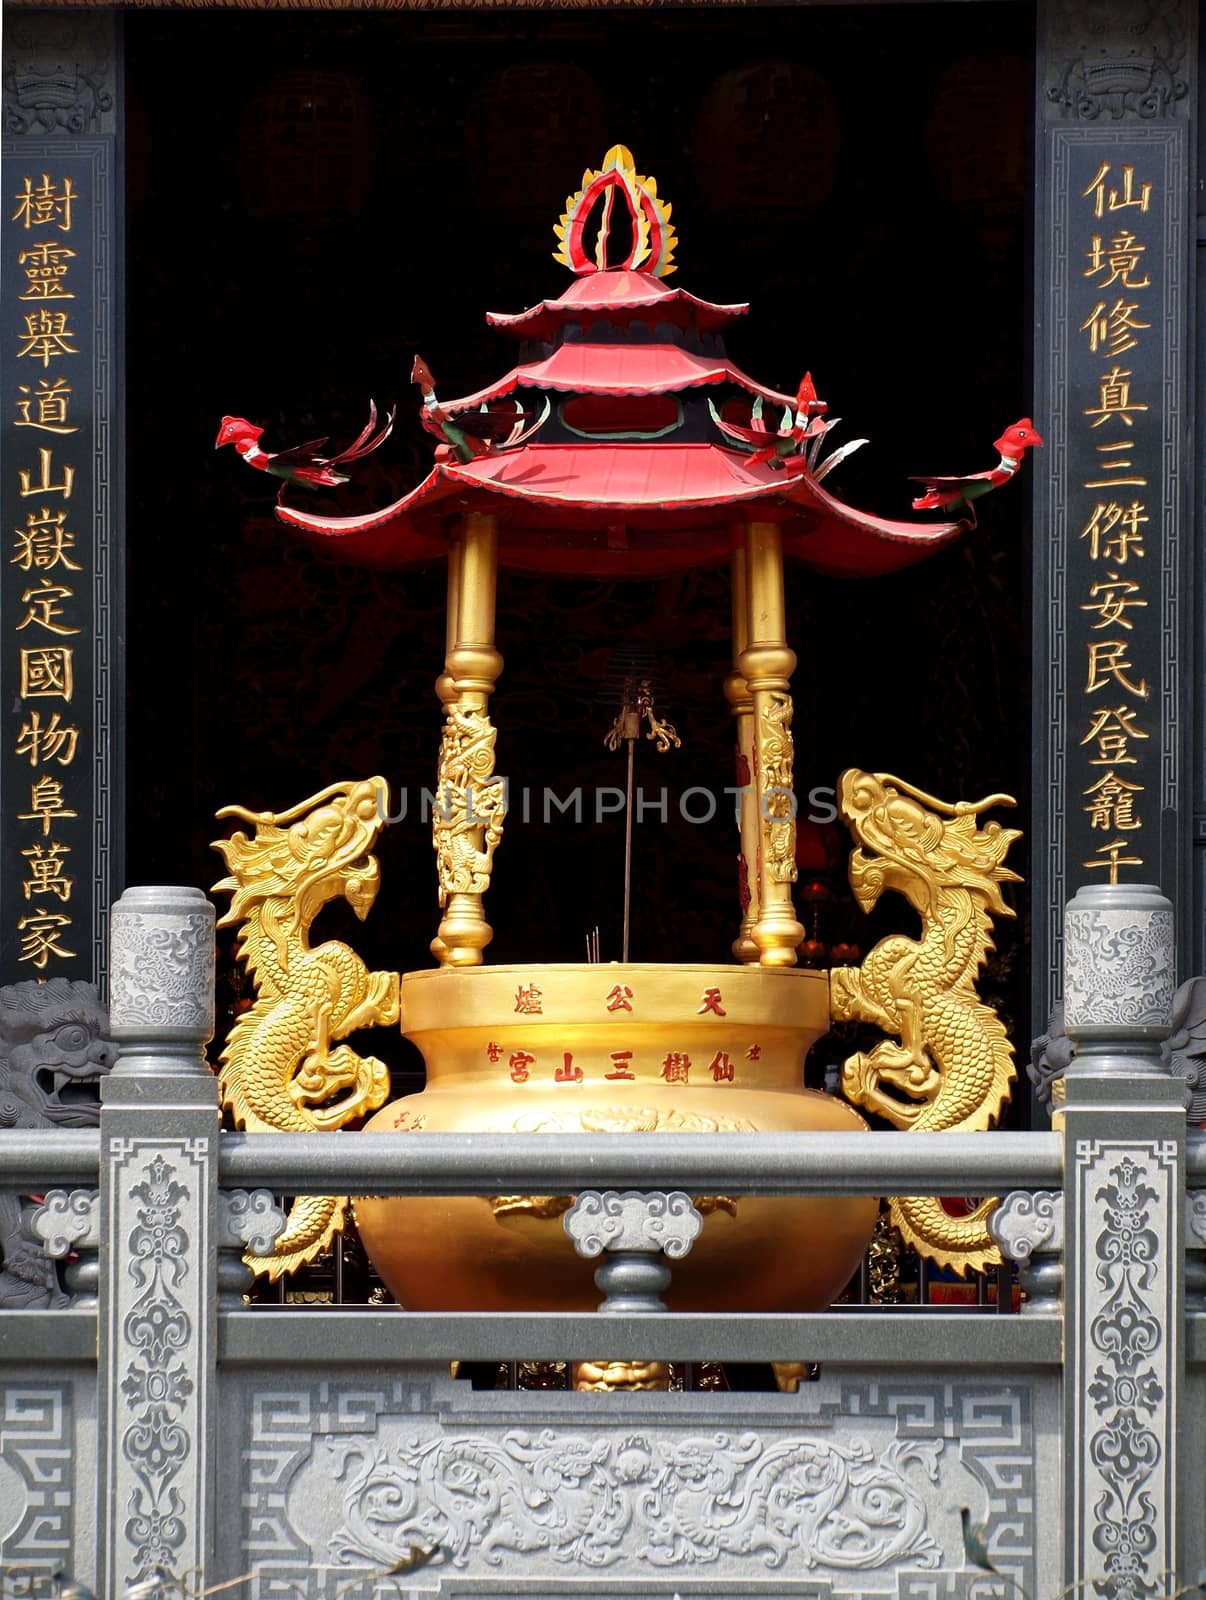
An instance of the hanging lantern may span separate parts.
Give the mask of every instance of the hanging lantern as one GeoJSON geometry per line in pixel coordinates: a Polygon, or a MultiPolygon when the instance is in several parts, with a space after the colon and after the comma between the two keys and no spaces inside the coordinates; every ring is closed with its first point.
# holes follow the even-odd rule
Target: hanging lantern
{"type": "Polygon", "coordinates": [[[765,61],[737,68],[717,78],[705,95],[695,123],[693,143],[698,191],[716,210],[809,209],[824,205],[832,188],[840,145],[840,131],[835,94],[822,74],[797,62],[765,61]]]}
{"type": "Polygon", "coordinates": [[[571,63],[536,61],[511,65],[488,76],[470,101],[466,117],[467,171],[475,182],[477,203],[488,209],[533,209],[543,213],[565,201],[565,150],[597,148],[606,138],[606,105],[600,90],[588,73],[571,63]],[[515,108],[523,107],[521,134],[515,108]]]}
{"type": "Polygon", "coordinates": [[[344,72],[299,67],[277,75],[245,105],[240,134],[240,170],[245,208],[252,217],[320,225],[363,211],[373,184],[377,133],[371,104],[357,78],[344,72]]]}
{"type": "Polygon", "coordinates": [[[931,99],[926,135],[927,156],[940,194],[947,204],[982,215],[1017,209],[1026,193],[1032,61],[1017,54],[967,57],[952,64],[940,76],[931,99]]]}

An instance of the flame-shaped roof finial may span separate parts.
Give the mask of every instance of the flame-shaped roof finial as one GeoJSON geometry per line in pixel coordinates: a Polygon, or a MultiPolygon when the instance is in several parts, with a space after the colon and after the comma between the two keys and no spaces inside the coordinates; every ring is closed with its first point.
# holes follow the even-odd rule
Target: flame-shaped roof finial
{"type": "Polygon", "coordinates": [[[672,256],[678,240],[670,220],[671,206],[658,198],[656,180],[636,174],[632,153],[619,143],[607,152],[600,170],[584,172],[580,190],[567,198],[565,210],[554,230],[560,245],[553,258],[580,275],[613,269],[639,270],[661,278],[676,270],[672,256]],[[617,192],[624,199],[631,221],[631,247],[625,260],[610,262],[607,255],[612,209],[617,192]],[[584,243],[586,229],[596,204],[602,200],[602,211],[592,256],[584,243]]]}

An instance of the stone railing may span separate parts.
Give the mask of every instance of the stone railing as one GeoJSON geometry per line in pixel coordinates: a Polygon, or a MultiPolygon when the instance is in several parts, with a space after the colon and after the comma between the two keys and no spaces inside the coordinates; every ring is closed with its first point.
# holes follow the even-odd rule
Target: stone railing
{"type": "MultiPolygon", "coordinates": [[[[129,890],[114,910],[111,1021],[122,1055],[104,1086],[100,1131],[0,1132],[0,1188],[46,1195],[32,1226],[51,1256],[69,1257],[66,1310],[0,1313],[0,1442],[18,1504],[8,1517],[0,1473],[0,1561],[48,1575],[57,1561],[107,1598],[159,1570],[226,1582],[249,1572],[247,1593],[333,1595],[354,1567],[385,1572],[407,1530],[443,1548],[450,1592],[485,1592],[498,1540],[510,1551],[506,1593],[531,1580],[570,1594],[647,1595],[653,1576],[682,1596],[716,1592],[717,1572],[751,1595],[797,1593],[804,1575],[865,1569],[860,1593],[968,1593],[968,1546],[938,1501],[988,1495],[991,1563],[1038,1600],[1067,1584],[1095,1583],[1102,1595],[1158,1594],[1167,1574],[1201,1565],[1205,1508],[1177,1426],[1206,1403],[1206,1266],[1206,1148],[1186,1136],[1183,1089],[1159,1059],[1172,994],[1171,913],[1157,891],[1131,888],[1084,890],[1068,908],[1067,1031],[1076,1044],[1061,1133],[543,1137],[427,1135],[403,1143],[392,1137],[220,1134],[215,1081],[202,1052],[212,1030],[212,909],[195,890],[129,890]],[[993,1231],[1029,1291],[1021,1318],[974,1311],[844,1310],[791,1316],[665,1313],[661,1296],[700,1225],[689,1194],[963,1194],[973,1173],[977,1191],[1002,1193],[993,1231]],[[600,1310],[592,1314],[422,1314],[391,1308],[244,1308],[243,1250],[265,1251],[283,1219],[273,1196],[313,1193],[487,1194],[578,1192],[565,1226],[578,1252],[599,1261],[600,1310]],[[527,1446],[466,1406],[445,1376],[449,1360],[592,1360],[603,1350],[652,1360],[809,1361],[824,1364],[807,1446],[795,1396],[673,1396],[611,1396],[614,1413],[589,1396],[507,1396],[511,1418],[532,1417],[565,1452],[619,1452],[599,1506],[624,1501],[631,1529],[564,1539],[535,1513],[527,1446]],[[678,1484],[678,1517],[701,1515],[684,1462],[704,1425],[721,1474],[755,1458],[801,1475],[793,1491],[749,1488],[749,1528],[725,1544],[736,1488],[715,1499],[713,1532],[659,1565],[656,1527],[643,1533],[628,1483],[678,1484]],[[342,1490],[342,1524],[319,1537],[324,1503],[307,1501],[307,1473],[323,1448],[349,1464],[347,1415],[362,1455],[393,1459],[391,1486],[342,1490]],[[406,1501],[404,1481],[473,1438],[459,1467],[462,1499],[440,1478],[419,1520],[366,1524],[369,1508],[406,1501]],[[860,1482],[900,1511],[892,1538],[874,1533],[860,1482]],[[814,1527],[802,1508],[835,1473],[848,1486],[814,1527]],[[263,1490],[267,1458],[288,1460],[288,1493],[263,1490]],[[926,1455],[928,1488],[918,1488],[902,1465],[911,1449],[926,1455]],[[520,1511],[481,1509],[513,1479],[520,1511]],[[860,1467],[874,1429],[888,1430],[878,1467],[860,1467]],[[63,1463],[95,1437],[96,1474],[63,1463]],[[783,1493],[796,1508],[793,1534],[778,1532],[783,1493]],[[769,1563],[778,1576],[768,1588],[748,1588],[769,1563]],[[31,1423],[35,1396],[59,1399],[31,1423]]],[[[550,1504],[573,1514],[581,1479],[571,1472],[550,1504]]]]}

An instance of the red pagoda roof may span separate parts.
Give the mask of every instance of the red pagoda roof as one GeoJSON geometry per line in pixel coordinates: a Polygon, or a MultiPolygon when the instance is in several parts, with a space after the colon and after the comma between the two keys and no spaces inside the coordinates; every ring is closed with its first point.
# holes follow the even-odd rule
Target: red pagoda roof
{"type": "Polygon", "coordinates": [[[628,396],[665,394],[729,381],[777,405],[795,408],[792,397],[758,384],[724,357],[702,357],[673,344],[564,343],[543,360],[518,366],[498,382],[460,399],[443,403],[443,410],[457,414],[511,394],[517,387],[548,389],[563,393],[628,396]]]}
{"type": "Polygon", "coordinates": [[[700,299],[682,288],[672,288],[646,272],[622,268],[603,271],[577,278],[557,299],[546,299],[520,313],[486,313],[487,324],[528,340],[548,341],[568,322],[579,322],[590,313],[605,314],[616,324],[633,320],[668,321],[685,328],[692,319],[700,334],[713,334],[748,312],[749,304],[717,304],[700,299]]]}
{"type": "Polygon", "coordinates": [[[891,574],[939,549],[962,531],[962,522],[913,523],[880,518],[844,505],[819,484],[827,469],[825,408],[808,376],[795,397],[759,385],[725,357],[719,332],[745,305],[714,305],[659,281],[671,272],[677,241],[668,206],[622,146],[615,146],[569,199],[557,228],[557,258],[576,275],[567,292],[513,316],[491,315],[490,324],[553,349],[469,396],[440,403],[431,369],[417,358],[413,375],[423,394],[422,426],[438,440],[435,468],[418,486],[379,511],[357,516],[321,516],[278,503],[277,517],[344,559],[386,568],[403,568],[444,555],[450,533],[467,512],[491,513],[499,519],[499,564],[513,568],[581,575],[651,575],[726,559],[750,520],[779,522],[787,551],[818,572],[849,577],[891,574]],[[627,259],[613,265],[607,260],[610,217],[617,199],[628,208],[627,259]],[[753,397],[751,405],[719,409],[700,389],[732,385],[753,397]],[[492,405],[520,389],[544,391],[544,403],[512,410],[492,405]],[[586,227],[598,208],[601,222],[593,253],[586,244],[586,227]],[[590,339],[566,338],[590,318],[590,339]],[[553,407],[548,393],[568,397],[553,407]]]}
{"type": "Polygon", "coordinates": [[[462,464],[440,464],[416,489],[381,511],[356,517],[324,517],[280,505],[277,515],[345,560],[394,569],[427,561],[445,550],[445,521],[472,511],[490,511],[500,517],[499,564],[516,569],[597,576],[650,575],[725,560],[733,547],[735,528],[748,519],[783,523],[786,549],[816,571],[837,576],[882,575],[904,567],[952,540],[963,528],[961,523],[920,525],[881,519],[847,507],[827,493],[807,471],[748,465],[739,452],[707,444],[588,444],[529,446],[462,464]]]}

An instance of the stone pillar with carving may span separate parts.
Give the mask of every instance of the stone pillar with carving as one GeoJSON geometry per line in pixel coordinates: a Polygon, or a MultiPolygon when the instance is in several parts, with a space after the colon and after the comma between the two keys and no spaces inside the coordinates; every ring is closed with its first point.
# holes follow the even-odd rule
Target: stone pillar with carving
{"type": "Polygon", "coordinates": [[[112,909],[109,1019],[121,1054],[103,1089],[101,1120],[101,1228],[99,1353],[98,1593],[117,1596],[160,1569],[177,1577],[191,1573],[202,1588],[214,1555],[214,1462],[218,1216],[217,1170],[219,1127],[217,1084],[203,1053],[214,1028],[214,910],[197,888],[156,886],[127,889],[112,909]]]}
{"type": "Polygon", "coordinates": [[[1183,1448],[1197,1461],[1196,1446],[1179,1438],[1184,1388],[1183,1226],[1185,1214],[1185,1085],[1168,1071],[1159,1048],[1169,1029],[1175,979],[1173,909],[1156,887],[1142,884],[1095,885],[1079,891],[1067,908],[1065,923],[1065,1027],[1077,1050],[1065,1074],[1065,1329],[1064,1422],[1069,1464],[1065,1479],[1065,1581],[1113,1600],[1174,1588],[1188,1557],[1195,1572],[1201,1556],[1188,1547],[1182,1513],[1194,1515],[1185,1492],[1190,1461],[1177,1460],[1183,1448]]]}

